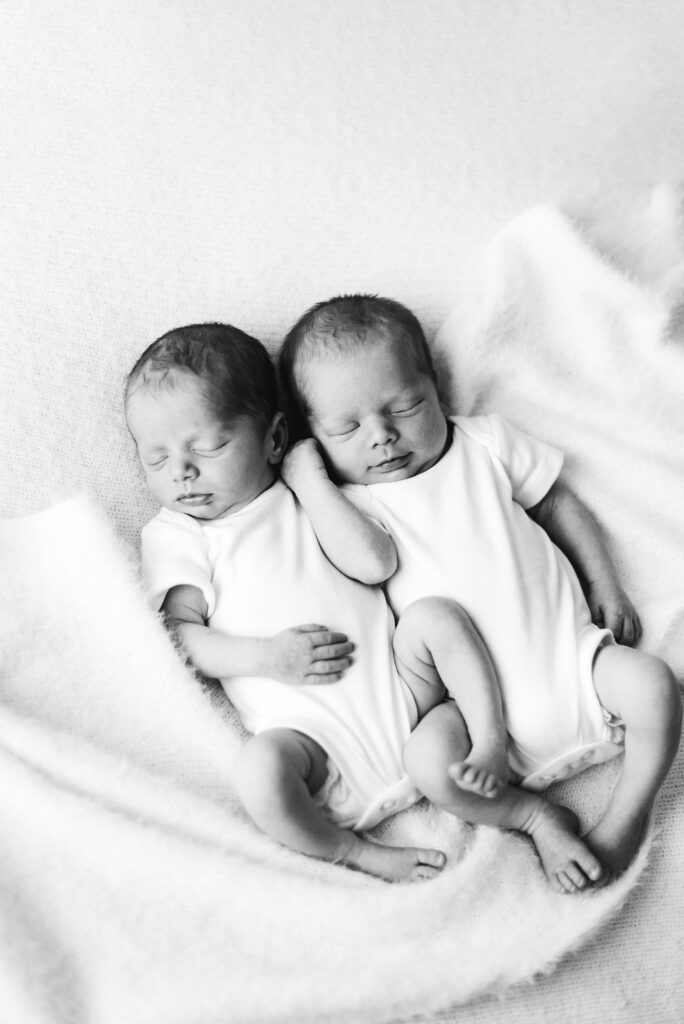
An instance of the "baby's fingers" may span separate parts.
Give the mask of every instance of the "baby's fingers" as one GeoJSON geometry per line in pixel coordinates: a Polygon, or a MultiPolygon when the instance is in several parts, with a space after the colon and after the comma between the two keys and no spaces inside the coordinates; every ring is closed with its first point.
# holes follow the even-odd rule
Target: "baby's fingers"
{"type": "Polygon", "coordinates": [[[326,657],[326,655],[322,655],[321,651],[332,646],[343,646],[349,651],[353,649],[353,644],[350,643],[346,634],[329,630],[325,627],[318,627],[317,635],[311,638],[312,644],[316,652],[316,657],[326,657]]]}
{"type": "Polygon", "coordinates": [[[633,610],[630,618],[632,629],[632,645],[637,644],[641,637],[642,633],[642,628],[640,619],[637,612],[633,610]]]}
{"type": "Polygon", "coordinates": [[[341,634],[328,634],[334,637],[343,636],[343,642],[327,644],[315,648],[315,661],[313,661],[306,675],[306,682],[309,684],[337,682],[352,663],[351,654],[355,646],[341,634]]]}
{"type": "Polygon", "coordinates": [[[344,639],[339,642],[334,642],[323,645],[319,645],[315,644],[312,657],[315,659],[315,663],[320,662],[327,662],[332,660],[343,659],[350,661],[349,657],[355,648],[353,643],[344,639]]]}
{"type": "Polygon", "coordinates": [[[312,663],[309,670],[306,675],[306,683],[309,684],[318,682],[325,683],[333,682],[339,680],[352,663],[351,658],[341,658],[337,659],[324,661],[316,661],[312,663]]]}
{"type": "Polygon", "coordinates": [[[614,634],[619,643],[629,646],[634,646],[638,641],[641,635],[641,625],[638,617],[635,612],[634,614],[628,614],[621,618],[619,627],[614,630],[614,634]]]}

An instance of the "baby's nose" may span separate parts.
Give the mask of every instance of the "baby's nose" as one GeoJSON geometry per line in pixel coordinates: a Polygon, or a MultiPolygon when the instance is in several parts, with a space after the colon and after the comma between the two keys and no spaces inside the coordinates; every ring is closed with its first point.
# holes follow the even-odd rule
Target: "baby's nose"
{"type": "Polygon", "coordinates": [[[370,423],[370,434],[371,440],[374,445],[383,445],[396,440],[397,436],[396,428],[390,418],[385,416],[378,416],[370,423]]]}
{"type": "Polygon", "coordinates": [[[199,475],[196,467],[188,458],[179,458],[173,461],[171,468],[174,481],[180,481],[188,479],[195,479],[199,475]]]}

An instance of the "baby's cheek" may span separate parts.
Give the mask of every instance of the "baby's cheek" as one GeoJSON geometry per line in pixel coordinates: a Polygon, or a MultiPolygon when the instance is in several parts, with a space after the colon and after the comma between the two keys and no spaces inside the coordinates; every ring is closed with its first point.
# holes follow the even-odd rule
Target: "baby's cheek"
{"type": "Polygon", "coordinates": [[[329,444],[324,444],[319,440],[320,448],[328,474],[331,476],[335,483],[339,484],[351,482],[347,477],[347,474],[344,460],[340,458],[340,453],[336,451],[334,447],[329,444]]]}
{"type": "Polygon", "coordinates": [[[363,466],[357,461],[347,459],[340,464],[337,474],[340,483],[351,484],[362,484],[367,482],[367,467],[364,462],[363,466]]]}

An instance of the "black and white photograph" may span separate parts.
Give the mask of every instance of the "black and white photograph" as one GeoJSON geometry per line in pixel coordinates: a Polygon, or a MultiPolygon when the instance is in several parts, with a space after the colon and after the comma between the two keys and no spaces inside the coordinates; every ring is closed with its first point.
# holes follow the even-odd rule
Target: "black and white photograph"
{"type": "Polygon", "coordinates": [[[684,2],[676,0],[0,0],[0,803],[0,1024],[680,1024],[684,1018],[684,757],[681,752],[684,628],[684,2]]]}

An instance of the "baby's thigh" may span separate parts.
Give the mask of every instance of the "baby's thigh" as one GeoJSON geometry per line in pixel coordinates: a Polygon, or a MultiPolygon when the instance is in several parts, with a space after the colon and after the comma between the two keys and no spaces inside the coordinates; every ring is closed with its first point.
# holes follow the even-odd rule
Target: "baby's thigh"
{"type": "Polygon", "coordinates": [[[247,796],[267,789],[273,792],[280,790],[284,782],[298,778],[305,783],[310,793],[314,793],[323,785],[328,773],[327,755],[323,748],[309,736],[296,730],[285,728],[274,728],[259,733],[244,743],[233,765],[233,781],[238,793],[243,799],[247,796]]]}
{"type": "Polygon", "coordinates": [[[628,728],[658,726],[662,720],[671,721],[676,720],[680,702],[679,687],[669,667],[659,658],[651,654],[616,644],[607,644],[597,652],[593,670],[593,680],[597,696],[605,709],[623,721],[628,728]]]}
{"type": "Polygon", "coordinates": [[[401,615],[394,634],[393,645],[396,666],[402,678],[411,691],[417,706],[419,719],[443,701],[448,693],[438,666],[449,667],[452,672],[471,643],[472,626],[466,614],[454,600],[441,597],[424,597],[408,606],[401,615]]]}

